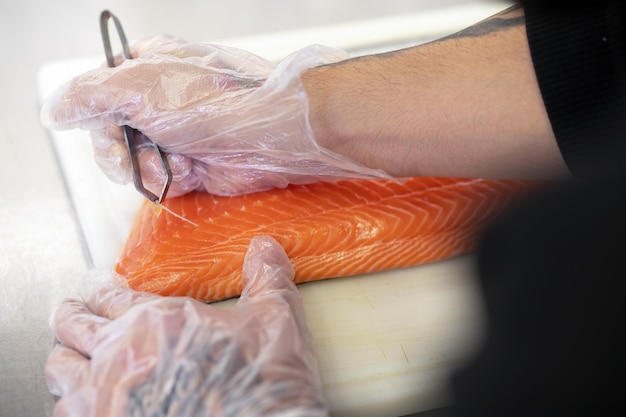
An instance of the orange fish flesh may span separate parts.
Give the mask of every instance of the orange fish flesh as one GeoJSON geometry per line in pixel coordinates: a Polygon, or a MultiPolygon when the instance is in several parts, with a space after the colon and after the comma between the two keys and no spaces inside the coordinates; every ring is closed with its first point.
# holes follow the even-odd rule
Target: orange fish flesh
{"type": "Polygon", "coordinates": [[[125,277],[132,289],[166,295],[184,295],[208,302],[218,301],[240,295],[242,288],[240,279],[244,256],[251,238],[258,235],[270,235],[282,244],[295,267],[297,283],[368,273],[424,264],[471,252],[475,247],[481,231],[501,213],[533,188],[533,183],[524,181],[421,177],[399,182],[380,180],[359,180],[303,185],[232,197],[222,197],[196,192],[164,201],[166,208],[183,217],[174,216],[146,201],[140,209],[116,265],[116,271],[125,277]]]}

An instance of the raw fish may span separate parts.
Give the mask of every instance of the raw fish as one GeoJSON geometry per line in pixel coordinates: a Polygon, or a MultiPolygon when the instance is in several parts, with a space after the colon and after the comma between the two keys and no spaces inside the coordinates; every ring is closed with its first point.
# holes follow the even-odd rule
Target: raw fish
{"type": "Polygon", "coordinates": [[[353,180],[334,183],[316,183],[233,197],[221,197],[197,192],[165,200],[165,211],[146,201],[138,213],[129,236],[116,264],[116,271],[125,276],[133,289],[165,295],[184,295],[208,302],[217,301],[241,295],[240,276],[245,252],[253,235],[269,235],[281,242],[295,267],[297,283],[348,276],[424,264],[471,252],[475,247],[480,234],[491,221],[536,186],[534,182],[422,177],[399,182],[380,180],[353,180]]]}

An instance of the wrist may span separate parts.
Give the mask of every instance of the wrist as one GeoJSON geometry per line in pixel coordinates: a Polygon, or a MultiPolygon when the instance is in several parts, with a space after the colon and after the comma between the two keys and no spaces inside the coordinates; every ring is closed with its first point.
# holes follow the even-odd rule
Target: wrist
{"type": "Polygon", "coordinates": [[[402,125],[397,118],[401,114],[390,112],[393,92],[389,90],[389,85],[379,78],[386,72],[381,65],[380,58],[363,57],[321,67],[311,68],[302,75],[302,80],[309,99],[309,120],[315,138],[319,146],[349,158],[369,168],[382,169],[393,174],[386,165],[390,160],[380,153],[380,148],[388,146],[392,138],[397,135],[402,125]]]}
{"type": "Polygon", "coordinates": [[[428,146],[426,138],[439,136],[431,130],[436,127],[427,115],[427,105],[434,101],[428,96],[436,91],[429,78],[432,72],[418,49],[414,49],[360,57],[329,66],[314,68],[303,74],[303,82],[309,96],[309,119],[316,139],[320,146],[352,159],[369,168],[381,169],[395,177],[424,175],[415,168],[420,166],[419,147],[428,146]]]}

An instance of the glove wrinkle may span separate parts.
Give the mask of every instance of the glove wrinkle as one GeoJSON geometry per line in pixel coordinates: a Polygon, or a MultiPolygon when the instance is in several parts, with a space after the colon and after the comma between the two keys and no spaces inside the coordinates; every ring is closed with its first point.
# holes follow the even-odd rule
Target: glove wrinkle
{"type": "Polygon", "coordinates": [[[262,236],[251,240],[242,271],[243,294],[232,309],[222,309],[185,297],[165,297],[133,291],[120,281],[120,277],[109,271],[91,271],[79,288],[80,298],[63,301],[49,322],[60,342],[52,351],[46,365],[46,377],[50,392],[60,397],[54,415],[72,417],[113,417],[250,416],[326,416],[327,412],[311,335],[306,323],[302,299],[293,282],[293,267],[284,250],[272,237],[262,236]],[[75,347],[88,345],[89,357],[83,356],[75,347]]]}
{"type": "MultiPolygon", "coordinates": [[[[99,68],[75,77],[46,99],[41,109],[41,120],[44,125],[59,130],[78,128],[91,131],[98,165],[111,180],[118,183],[128,183],[131,178],[129,161],[120,127],[129,124],[167,152],[174,177],[167,197],[179,196],[194,190],[227,196],[257,192],[289,185],[357,178],[393,178],[385,172],[368,168],[347,158],[320,147],[310,126],[308,96],[300,76],[308,69],[348,59],[347,52],[319,45],[311,45],[291,54],[277,64],[245,51],[225,46],[190,43],[178,38],[157,37],[138,42],[131,47],[134,58],[114,68],[99,68]]],[[[154,150],[147,146],[139,155],[142,178],[148,189],[160,189],[164,176],[154,150]]]]}

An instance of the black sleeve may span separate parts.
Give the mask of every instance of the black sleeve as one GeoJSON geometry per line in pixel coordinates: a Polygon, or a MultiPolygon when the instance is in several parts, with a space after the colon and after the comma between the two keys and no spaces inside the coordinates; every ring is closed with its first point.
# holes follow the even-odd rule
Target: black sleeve
{"type": "Polygon", "coordinates": [[[626,165],[626,143],[624,101],[624,74],[620,18],[615,2],[595,1],[594,7],[588,6],[560,14],[546,2],[527,2],[528,36],[540,86],[560,146],[571,168],[579,174],[576,179],[557,184],[538,193],[497,220],[483,238],[477,254],[478,276],[485,308],[486,337],[475,355],[456,371],[451,379],[452,404],[445,415],[449,417],[500,416],[519,417],[616,415],[623,407],[623,376],[626,369],[626,165]],[[598,169],[602,163],[610,169],[598,169]]]}
{"type": "Polygon", "coordinates": [[[624,336],[626,312],[626,178],[623,171],[605,178],[577,180],[546,191],[533,197],[499,220],[485,237],[478,254],[479,275],[486,315],[487,336],[477,355],[455,374],[451,384],[454,399],[448,417],[491,416],[523,417],[615,415],[623,407],[623,376],[626,369],[626,345],[624,336]]]}
{"type": "MultiPolygon", "coordinates": [[[[525,0],[524,3],[528,41],[537,77],[547,111],[561,151],[572,173],[580,175],[599,169],[597,161],[614,152],[615,141],[626,141],[626,101],[625,4],[623,0],[608,1],[602,0],[582,2],[569,2],[537,0],[525,0]]],[[[613,158],[615,162],[623,164],[626,158],[619,159],[613,158]]]]}

